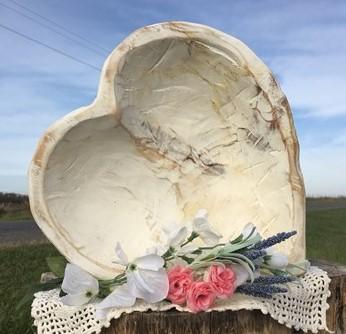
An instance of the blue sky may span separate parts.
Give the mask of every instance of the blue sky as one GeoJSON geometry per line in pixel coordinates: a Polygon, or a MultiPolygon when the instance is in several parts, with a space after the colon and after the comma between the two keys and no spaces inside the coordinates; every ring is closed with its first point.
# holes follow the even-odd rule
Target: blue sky
{"type": "MultiPolygon", "coordinates": [[[[346,195],[346,1],[294,1],[267,0],[263,1],[226,1],[130,0],[122,1],[106,0],[102,1],[80,0],[15,0],[22,4],[110,51],[132,31],[142,26],[163,21],[182,20],[206,24],[228,33],[242,40],[273,70],[291,104],[301,147],[301,163],[308,195],[346,195]]],[[[0,65],[0,191],[26,192],[26,172],[37,141],[47,127],[54,121],[78,107],[89,104],[95,97],[99,78],[99,72],[13,34],[0,27],[1,60],[0,65]]],[[[101,67],[108,53],[99,47],[95,53],[53,32],[0,5],[0,23],[28,35],[74,56],[97,67],[101,67]]],[[[9,0],[0,0],[4,4],[28,15],[33,15],[9,0]]]]}

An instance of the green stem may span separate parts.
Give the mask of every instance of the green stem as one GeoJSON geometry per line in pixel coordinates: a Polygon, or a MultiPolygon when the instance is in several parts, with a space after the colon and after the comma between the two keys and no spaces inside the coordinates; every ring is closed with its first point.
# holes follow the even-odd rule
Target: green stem
{"type": "MultiPolygon", "coordinates": [[[[175,251],[177,251],[172,247],[170,247],[162,256],[166,263],[167,262],[171,260],[172,260],[177,257],[177,255],[175,255],[175,251]]],[[[191,234],[185,242],[180,245],[180,247],[182,247],[193,241],[193,240],[199,236],[199,234],[195,232],[192,232],[191,234]]],[[[182,258],[183,257],[179,256],[178,257],[182,258]]]]}
{"type": "Polygon", "coordinates": [[[99,283],[101,287],[105,287],[106,288],[112,286],[114,284],[116,284],[125,280],[126,283],[126,272],[125,272],[118,275],[112,279],[108,280],[100,280],[99,283]]]}
{"type": "Polygon", "coordinates": [[[225,246],[225,243],[220,243],[218,244],[213,246],[205,247],[201,247],[198,249],[204,250],[213,249],[220,246],[225,246]]]}
{"type": "Polygon", "coordinates": [[[118,281],[113,283],[114,284],[109,285],[109,288],[122,285],[126,283],[127,281],[126,277],[125,279],[121,280],[118,281]]]}
{"type": "Polygon", "coordinates": [[[182,247],[193,241],[193,240],[199,236],[199,234],[193,231],[186,241],[182,244],[181,243],[181,247],[182,247]]]}
{"type": "Polygon", "coordinates": [[[166,258],[171,256],[174,251],[175,250],[171,247],[169,247],[167,251],[162,255],[162,258],[166,259],[166,258]]]}

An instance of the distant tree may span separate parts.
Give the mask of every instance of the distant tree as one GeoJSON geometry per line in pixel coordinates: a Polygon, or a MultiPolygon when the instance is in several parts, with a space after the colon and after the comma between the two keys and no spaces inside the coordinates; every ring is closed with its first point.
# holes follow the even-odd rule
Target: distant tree
{"type": "Polygon", "coordinates": [[[1,217],[6,214],[6,210],[2,207],[0,207],[0,217],[1,217]]]}
{"type": "Polygon", "coordinates": [[[5,207],[13,205],[13,204],[23,206],[28,206],[29,201],[28,200],[28,196],[26,195],[18,194],[14,193],[10,193],[0,192],[0,207],[5,207]]]}

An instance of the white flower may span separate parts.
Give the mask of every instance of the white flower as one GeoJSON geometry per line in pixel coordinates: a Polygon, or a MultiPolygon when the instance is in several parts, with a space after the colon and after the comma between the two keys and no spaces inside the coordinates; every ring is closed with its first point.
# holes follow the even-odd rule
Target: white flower
{"type": "Polygon", "coordinates": [[[289,262],[288,261],[288,257],[284,254],[280,252],[278,252],[270,248],[269,247],[266,251],[268,256],[268,259],[266,259],[266,263],[271,267],[277,269],[281,269],[286,268],[289,262]]]}
{"type": "Polygon", "coordinates": [[[128,265],[128,258],[124,251],[123,250],[120,243],[118,241],[115,248],[115,253],[117,258],[116,261],[113,262],[126,266],[128,265]]]}
{"type": "Polygon", "coordinates": [[[217,244],[222,236],[211,228],[208,221],[208,214],[206,210],[204,209],[200,209],[197,213],[194,219],[193,220],[193,231],[197,233],[198,233],[199,237],[207,244],[212,246],[213,245],[217,244]]]}
{"type": "Polygon", "coordinates": [[[163,267],[164,261],[161,257],[155,254],[150,254],[138,258],[128,266],[126,273],[129,290],[132,296],[143,299],[149,303],[155,303],[162,300],[167,296],[169,287],[168,278],[166,271],[163,267]]]}
{"type": "Polygon", "coordinates": [[[110,309],[118,307],[129,307],[135,305],[136,297],[131,295],[128,288],[128,284],[124,284],[118,287],[109,295],[99,303],[96,306],[96,319],[105,319],[110,309]]]}
{"type": "Polygon", "coordinates": [[[149,303],[155,303],[162,300],[167,296],[169,287],[168,278],[166,271],[163,267],[165,262],[162,257],[156,254],[150,254],[140,257],[129,263],[128,258],[118,242],[115,250],[120,264],[126,265],[126,273],[129,295],[134,297],[143,299],[149,303]]]}
{"type": "Polygon", "coordinates": [[[60,298],[64,304],[76,306],[83,305],[89,302],[92,298],[98,294],[99,288],[98,280],[82,269],[77,266],[73,264],[67,264],[65,271],[64,279],[62,285],[62,290],[68,294],[60,298]]]}
{"type": "Polygon", "coordinates": [[[168,249],[168,247],[166,246],[156,245],[158,246],[154,246],[147,248],[146,247],[145,253],[146,255],[150,254],[163,255],[168,249]]]}
{"type": "Polygon", "coordinates": [[[163,232],[167,235],[168,243],[169,246],[175,247],[183,243],[186,238],[188,234],[188,229],[184,226],[180,226],[177,224],[173,223],[171,224],[163,227],[163,232]]]}
{"type": "Polygon", "coordinates": [[[183,256],[189,254],[198,249],[198,247],[192,244],[185,242],[188,235],[188,230],[186,226],[180,226],[177,224],[173,223],[162,228],[167,237],[168,241],[167,242],[167,250],[169,250],[171,255],[176,256],[183,256]]]}
{"type": "Polygon", "coordinates": [[[237,287],[245,283],[250,277],[249,273],[242,265],[238,264],[233,264],[229,267],[234,271],[236,277],[235,286],[237,287]]]}
{"type": "Polygon", "coordinates": [[[157,250],[156,248],[152,249],[153,253],[140,257],[130,263],[127,256],[118,242],[115,248],[117,259],[116,263],[126,266],[126,272],[127,283],[117,287],[114,291],[98,304],[96,306],[96,316],[99,320],[105,318],[110,309],[120,307],[129,307],[135,304],[136,298],[140,298],[144,300],[148,303],[155,303],[162,300],[167,296],[169,287],[167,274],[164,268],[164,261],[162,257],[156,254],[157,250]]]}

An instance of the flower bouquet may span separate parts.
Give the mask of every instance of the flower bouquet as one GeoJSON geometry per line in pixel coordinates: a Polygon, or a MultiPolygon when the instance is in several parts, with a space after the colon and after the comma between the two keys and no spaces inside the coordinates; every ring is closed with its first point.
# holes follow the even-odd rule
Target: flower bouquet
{"type": "Polygon", "coordinates": [[[112,308],[130,307],[134,305],[137,299],[141,299],[148,303],[156,303],[164,301],[177,305],[185,306],[192,312],[206,311],[221,299],[232,298],[234,292],[262,298],[271,298],[275,294],[288,292],[285,284],[297,279],[297,268],[303,273],[304,269],[293,264],[289,264],[287,256],[274,250],[273,246],[295,235],[296,231],[279,233],[264,240],[251,222],[245,226],[242,232],[237,238],[224,242],[220,242],[222,236],[210,226],[206,210],[199,210],[192,222],[190,228],[185,225],[173,224],[164,228],[163,233],[166,239],[164,247],[160,246],[147,250],[145,255],[130,261],[119,243],[115,247],[116,263],[123,266],[123,272],[110,280],[99,280],[74,264],[67,263],[65,270],[64,277],[58,278],[55,282],[61,285],[60,297],[62,302],[67,305],[83,305],[90,302],[95,303],[97,318],[103,319],[112,308]]]}

